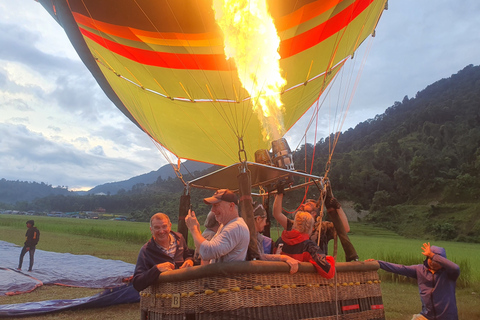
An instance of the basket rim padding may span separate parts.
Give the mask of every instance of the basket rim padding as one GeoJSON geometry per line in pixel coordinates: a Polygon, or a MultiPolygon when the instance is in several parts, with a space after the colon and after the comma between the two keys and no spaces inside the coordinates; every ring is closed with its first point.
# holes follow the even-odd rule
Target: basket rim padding
{"type": "MultiPolygon", "coordinates": [[[[266,261],[257,260],[253,261],[242,261],[217,263],[174,270],[160,273],[157,283],[175,282],[179,281],[192,280],[205,277],[228,275],[238,273],[265,273],[282,272],[289,273],[290,268],[287,263],[279,261],[266,261]]],[[[336,263],[336,272],[360,272],[375,271],[379,269],[379,265],[377,261],[356,261],[354,262],[340,262],[336,263]]],[[[305,262],[300,262],[298,272],[311,273],[317,273],[316,269],[311,263],[305,262]]]]}

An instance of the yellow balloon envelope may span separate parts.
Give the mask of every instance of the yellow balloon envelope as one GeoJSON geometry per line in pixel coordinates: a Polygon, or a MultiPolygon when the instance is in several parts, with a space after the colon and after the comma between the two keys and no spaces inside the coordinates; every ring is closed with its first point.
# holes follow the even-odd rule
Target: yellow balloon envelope
{"type": "MultiPolygon", "coordinates": [[[[270,149],[270,142],[263,139],[261,122],[252,109],[255,99],[242,87],[235,62],[225,56],[223,34],[215,20],[212,1],[200,0],[39,0],[42,4],[63,27],[75,48],[102,88],[119,109],[155,140],[178,157],[222,165],[229,165],[239,161],[239,137],[249,160],[253,160],[256,149],[270,149]]],[[[266,2],[279,38],[280,69],[286,83],[281,90],[282,112],[284,124],[283,134],[314,104],[339,70],[365,38],[372,34],[385,6],[386,0],[270,0],[266,2]]]]}

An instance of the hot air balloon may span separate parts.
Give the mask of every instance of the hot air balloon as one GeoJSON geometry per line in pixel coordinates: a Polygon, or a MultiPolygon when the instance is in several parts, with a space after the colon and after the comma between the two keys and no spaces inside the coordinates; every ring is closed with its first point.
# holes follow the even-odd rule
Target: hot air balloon
{"type": "MultiPolygon", "coordinates": [[[[179,158],[227,166],[254,160],[257,151],[270,149],[270,144],[283,136],[321,96],[343,66],[367,37],[373,33],[388,0],[119,0],[38,0],[64,29],[79,55],[106,94],[123,113],[154,140],[179,158]]],[[[184,315],[188,318],[188,308],[195,309],[192,319],[201,314],[213,316],[216,308],[230,298],[272,315],[270,296],[260,292],[268,286],[240,285],[239,290],[231,288],[183,294],[175,291],[178,286],[174,283],[167,284],[161,292],[154,288],[143,293],[142,317],[157,314],[161,316],[184,315]],[[181,299],[190,299],[199,305],[195,308],[190,305],[185,309],[181,299]],[[201,302],[208,291],[214,309],[201,302]],[[163,311],[151,311],[151,303],[160,306],[163,311]],[[242,294],[255,294],[256,289],[259,295],[253,300],[242,294]],[[254,300],[268,303],[264,305],[250,305],[254,300]],[[236,295],[225,299],[220,293],[236,295]]],[[[250,194],[250,187],[276,179],[289,179],[288,168],[272,171],[273,165],[261,164],[254,168],[262,168],[252,181],[248,178],[239,184],[240,194],[250,194]]],[[[384,318],[377,285],[367,300],[349,305],[342,312],[355,309],[365,311],[365,318],[384,318]]],[[[203,276],[218,277],[221,266],[207,266],[212,273],[190,274],[185,281],[199,278],[204,287],[216,287],[203,276]]],[[[299,282],[304,291],[287,296],[306,295],[306,304],[319,300],[330,301],[328,297],[311,297],[305,294],[310,280],[289,278],[299,282]]],[[[207,177],[192,183],[213,188],[226,187],[207,177]]],[[[283,286],[277,285],[271,297],[278,297],[283,286]]],[[[346,301],[359,298],[357,293],[345,296],[346,301]]],[[[219,318],[235,318],[229,310],[219,318]]],[[[181,213],[186,211],[188,201],[181,204],[181,213]]],[[[363,292],[370,291],[365,277],[363,292]]],[[[242,311],[234,314],[239,317],[249,316],[242,311]]],[[[227,174],[235,176],[239,170],[230,170],[227,174]]],[[[231,306],[236,310],[247,310],[240,306],[231,306]]],[[[251,212],[251,202],[244,209],[251,212]]],[[[280,312],[277,316],[285,318],[286,314],[280,312]]],[[[161,282],[172,280],[166,276],[161,282]]],[[[332,283],[321,282],[326,287],[332,283]]],[[[311,318],[319,316],[314,311],[311,318]]],[[[335,315],[326,311],[325,316],[335,315]]],[[[296,288],[293,282],[288,288],[296,288]]]]}
{"type": "MultiPolygon", "coordinates": [[[[121,111],[157,142],[180,158],[188,159],[226,166],[239,161],[239,138],[243,143],[246,158],[253,159],[256,150],[269,148],[272,140],[280,138],[316,101],[346,61],[366,38],[373,33],[385,4],[386,0],[327,1],[267,0],[268,9],[280,43],[274,51],[278,53],[279,75],[285,81],[276,88],[281,104],[279,111],[271,117],[281,118],[279,128],[265,132],[266,125],[262,119],[270,116],[258,116],[254,110],[265,93],[257,94],[251,90],[252,84],[243,83],[239,78],[249,72],[248,67],[239,63],[240,58],[226,57],[224,33],[217,22],[211,0],[159,0],[153,1],[97,0],[40,0],[40,2],[63,27],[80,56],[107,95],[121,111]]],[[[258,76],[269,58],[262,57],[264,41],[260,46],[244,48],[254,56],[247,62],[254,66],[253,76],[258,76]]],[[[260,33],[265,26],[252,26],[255,17],[244,23],[247,35],[260,33]]],[[[266,82],[259,79],[257,85],[263,90],[266,82]]]]}

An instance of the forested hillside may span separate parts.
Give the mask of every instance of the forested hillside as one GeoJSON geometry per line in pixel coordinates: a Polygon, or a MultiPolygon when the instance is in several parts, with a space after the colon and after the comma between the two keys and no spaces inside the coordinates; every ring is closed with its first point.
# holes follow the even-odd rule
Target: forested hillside
{"type": "MultiPolygon", "coordinates": [[[[328,176],[339,199],[352,201],[356,210],[370,210],[368,221],[387,227],[406,235],[431,234],[438,238],[480,242],[480,221],[478,217],[480,189],[480,80],[480,67],[470,65],[448,78],[438,81],[418,92],[414,98],[404,97],[403,102],[396,102],[383,113],[340,134],[333,156],[328,176]]],[[[183,191],[183,184],[176,178],[160,178],[154,184],[136,184],[131,190],[123,190],[118,195],[73,197],[53,194],[45,198],[17,204],[17,210],[50,210],[65,211],[88,210],[97,207],[103,207],[109,212],[129,213],[138,220],[145,220],[156,211],[162,211],[176,216],[178,209],[178,200],[183,191]]],[[[315,147],[313,174],[323,175],[331,143],[330,138],[321,140],[315,147]]],[[[304,169],[305,153],[310,164],[314,146],[308,144],[295,152],[294,157],[296,169],[304,169]]],[[[199,190],[192,192],[192,202],[201,212],[206,211],[200,198],[209,192],[199,190]]],[[[298,195],[287,195],[284,205],[291,208],[299,202],[298,195]]],[[[194,172],[196,176],[212,171],[214,167],[200,172],[194,172]]]]}
{"type": "MultiPolygon", "coordinates": [[[[342,197],[352,200],[362,205],[365,209],[402,203],[416,204],[427,203],[433,200],[449,202],[478,202],[480,195],[480,182],[478,178],[480,171],[480,67],[470,65],[448,79],[443,79],[418,92],[415,98],[405,97],[402,102],[396,102],[381,115],[361,123],[341,134],[335,149],[329,176],[337,191],[342,191],[342,197]]],[[[316,146],[314,172],[322,173],[326,164],[330,140],[323,140],[316,146]]],[[[297,163],[304,163],[303,152],[297,152],[297,163]]]]}
{"type": "MultiPolygon", "coordinates": [[[[342,134],[336,147],[329,176],[339,197],[354,201],[356,209],[369,209],[367,221],[393,230],[400,234],[411,237],[428,237],[437,239],[480,242],[480,169],[480,67],[470,65],[448,79],[443,79],[418,92],[414,98],[405,97],[402,102],[396,102],[383,114],[362,123],[342,134]]],[[[323,172],[329,148],[328,139],[316,145],[315,172],[323,172]]]]}
{"type": "Polygon", "coordinates": [[[75,193],[68,191],[68,187],[63,186],[51,187],[53,186],[42,182],[41,183],[24,181],[10,181],[3,178],[0,181],[0,209],[2,203],[7,204],[13,204],[19,202],[27,202],[37,198],[41,198],[50,195],[72,195],[75,193]]]}

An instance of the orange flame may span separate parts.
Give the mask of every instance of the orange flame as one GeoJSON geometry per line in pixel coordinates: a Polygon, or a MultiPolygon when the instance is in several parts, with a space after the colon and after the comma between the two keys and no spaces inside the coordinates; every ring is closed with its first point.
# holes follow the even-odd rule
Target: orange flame
{"type": "Polygon", "coordinates": [[[281,138],[283,131],[283,105],[281,101],[280,92],[286,81],[282,78],[279,63],[280,56],[278,52],[280,41],[272,18],[267,9],[266,0],[213,0],[213,8],[215,12],[215,18],[224,35],[224,48],[227,59],[234,58],[239,78],[243,87],[250,93],[253,110],[256,111],[262,127],[263,139],[268,140],[281,138]]]}

